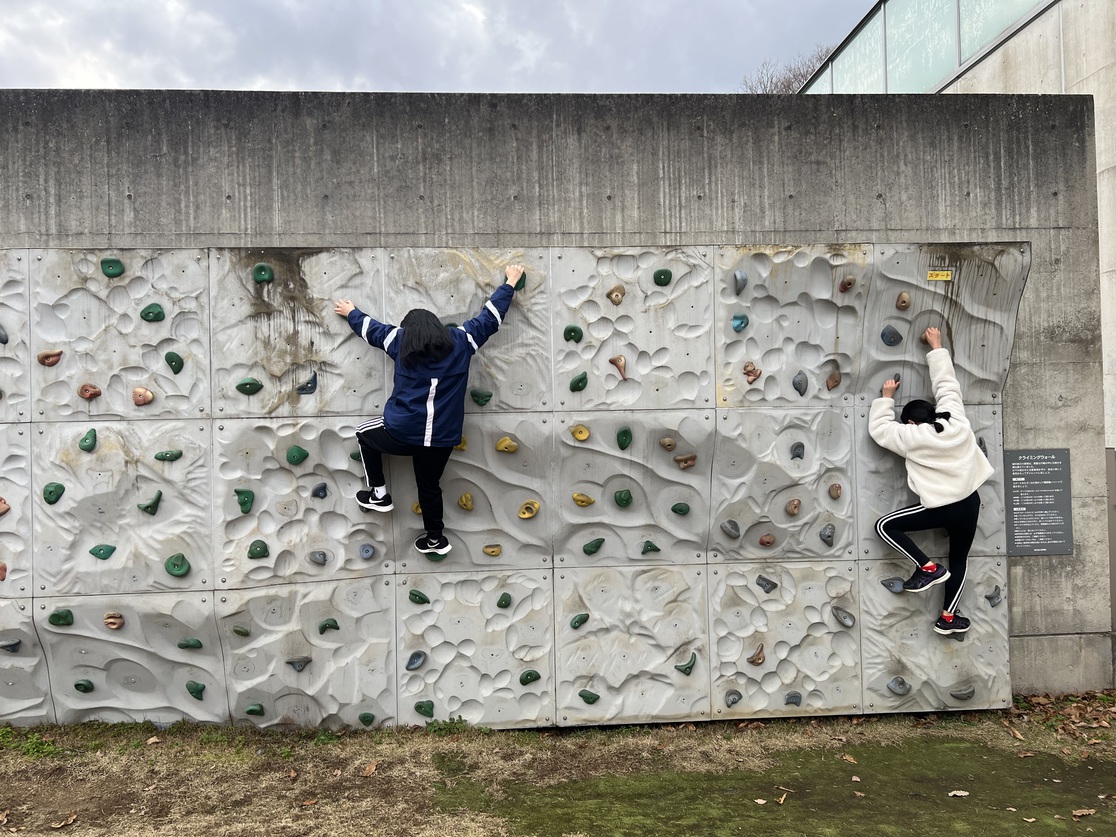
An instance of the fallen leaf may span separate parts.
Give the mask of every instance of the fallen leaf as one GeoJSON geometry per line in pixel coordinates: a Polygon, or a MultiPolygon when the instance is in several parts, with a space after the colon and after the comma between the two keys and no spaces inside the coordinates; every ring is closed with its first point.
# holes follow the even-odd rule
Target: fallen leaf
{"type": "Polygon", "coordinates": [[[782,805],[785,801],[787,797],[788,793],[784,793],[783,795],[776,799],[777,804],[782,805]]]}
{"type": "Polygon", "coordinates": [[[375,773],[379,763],[379,760],[375,760],[368,764],[362,773],[366,777],[370,777],[375,773]]]}
{"type": "Polygon", "coordinates": [[[156,784],[152,784],[144,788],[144,792],[150,792],[153,790],[157,787],[157,782],[156,784]]]}
{"type": "Polygon", "coordinates": [[[312,799],[310,800],[306,800],[301,803],[301,807],[306,807],[316,805],[318,800],[316,799],[312,799]]]}
{"type": "Polygon", "coordinates": [[[288,774],[290,781],[295,781],[299,775],[297,769],[291,769],[288,774]]]}
{"type": "Polygon", "coordinates": [[[1016,812],[1017,810],[1016,808],[1012,807],[1008,807],[1004,810],[1006,810],[1010,812],[1016,812]]]}
{"type": "Polygon", "coordinates": [[[0,825],[6,824],[8,815],[10,813],[10,809],[6,809],[0,812],[0,825]]]}
{"type": "Polygon", "coordinates": [[[1076,817],[1080,817],[1094,815],[1097,811],[1094,809],[1079,809],[1072,812],[1072,816],[1076,817]]]}
{"type": "Polygon", "coordinates": [[[51,827],[55,829],[59,829],[73,824],[77,818],[77,814],[73,813],[64,820],[56,823],[52,823],[51,827]]]}
{"type": "Polygon", "coordinates": [[[1011,726],[1007,721],[1003,721],[1004,725],[1008,730],[1013,737],[1019,740],[1025,740],[1018,730],[1011,726]]]}
{"type": "Polygon", "coordinates": [[[841,758],[845,761],[852,764],[857,764],[857,761],[851,755],[847,754],[843,754],[841,758]]]}
{"type": "Polygon", "coordinates": [[[161,743],[161,740],[156,736],[152,736],[144,742],[148,745],[151,745],[161,743]]]}
{"type": "Polygon", "coordinates": [[[1017,754],[1017,757],[1022,758],[1029,758],[1034,756],[1034,753],[1030,752],[1021,752],[1017,754]]]}
{"type": "Polygon", "coordinates": [[[948,793],[948,797],[967,797],[971,794],[967,791],[961,790],[953,790],[948,793]]]}
{"type": "Polygon", "coordinates": [[[1023,821],[1028,823],[1032,823],[1036,821],[1036,819],[1034,818],[1023,818],[1023,821]]]}
{"type": "MultiPolygon", "coordinates": [[[[1063,820],[1063,822],[1066,818],[1064,816],[1060,815],[1054,815],[1054,819],[1059,820],[1063,820]]],[[[1075,820],[1076,822],[1076,817],[1075,820]]]]}
{"type": "Polygon", "coordinates": [[[858,791],[853,791],[855,797],[861,798],[865,797],[865,793],[858,791]]]}
{"type": "Polygon", "coordinates": [[[766,804],[767,800],[765,799],[755,799],[754,802],[759,805],[763,805],[766,804]]]}
{"type": "Polygon", "coordinates": [[[336,769],[333,774],[334,778],[340,777],[342,774],[342,770],[340,769],[336,769]]]}
{"type": "Polygon", "coordinates": [[[776,789],[781,790],[788,792],[797,792],[792,789],[782,786],[776,786],[776,789]]]}
{"type": "Polygon", "coordinates": [[[857,783],[861,782],[861,778],[856,775],[851,776],[851,781],[857,783]]]}

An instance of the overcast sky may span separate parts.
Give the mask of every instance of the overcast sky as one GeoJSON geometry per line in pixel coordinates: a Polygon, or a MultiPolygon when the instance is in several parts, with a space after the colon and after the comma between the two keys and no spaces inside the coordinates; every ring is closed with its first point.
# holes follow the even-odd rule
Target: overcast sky
{"type": "Polygon", "coordinates": [[[48,0],[0,0],[0,88],[189,88],[267,90],[505,92],[734,92],[743,77],[766,59],[782,63],[822,43],[835,47],[874,5],[875,0],[48,0]]]}

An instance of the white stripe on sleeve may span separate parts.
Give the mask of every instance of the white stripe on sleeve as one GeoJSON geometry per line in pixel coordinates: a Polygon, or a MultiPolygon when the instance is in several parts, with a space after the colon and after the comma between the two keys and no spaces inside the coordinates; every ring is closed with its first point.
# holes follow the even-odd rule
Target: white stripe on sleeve
{"type": "Polygon", "coordinates": [[[398,334],[401,328],[397,327],[390,331],[384,340],[383,348],[386,351],[390,345],[394,340],[398,334]]]}
{"type": "Polygon", "coordinates": [[[490,311],[496,319],[498,326],[502,324],[502,318],[498,310],[492,302],[488,299],[484,307],[490,311]]]}
{"type": "Polygon", "coordinates": [[[472,347],[474,353],[478,352],[479,348],[474,339],[472,335],[467,332],[462,326],[457,327],[464,333],[468,341],[472,347]]]}
{"type": "Polygon", "coordinates": [[[368,330],[371,324],[371,317],[365,316],[362,327],[361,332],[361,338],[367,342],[367,336],[368,330]]]}

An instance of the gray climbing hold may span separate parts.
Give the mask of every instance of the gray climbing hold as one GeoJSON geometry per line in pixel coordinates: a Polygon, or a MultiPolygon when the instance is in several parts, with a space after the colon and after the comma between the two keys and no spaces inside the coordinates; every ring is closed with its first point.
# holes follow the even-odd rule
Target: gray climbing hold
{"type": "Polygon", "coordinates": [[[22,643],[22,639],[0,639],[0,650],[13,654],[17,653],[20,649],[22,643]]]}
{"type": "Polygon", "coordinates": [[[373,558],[375,554],[375,545],[368,543],[359,545],[359,557],[364,560],[369,560],[373,558]]]}
{"type": "Polygon", "coordinates": [[[328,494],[327,484],[324,481],[314,486],[311,491],[311,496],[315,498],[322,499],[326,498],[328,494]]]}
{"type": "Polygon", "coordinates": [[[855,624],[855,616],[844,608],[835,605],[832,609],[833,614],[840,624],[847,628],[852,628],[855,624]]]}
{"type": "Polygon", "coordinates": [[[804,396],[806,392],[808,381],[804,372],[800,370],[794,376],[791,383],[794,389],[798,392],[800,396],[804,396]]]}
{"type": "Polygon", "coordinates": [[[820,539],[828,546],[831,547],[834,545],[835,531],[835,527],[833,523],[828,523],[820,530],[819,535],[820,539]]]}
{"type": "Polygon", "coordinates": [[[406,671],[414,671],[420,668],[426,661],[426,653],[420,650],[412,653],[405,665],[406,671]]]}
{"type": "Polygon", "coordinates": [[[906,682],[903,677],[897,675],[887,682],[887,689],[897,696],[905,696],[909,694],[911,690],[910,684],[906,682]]]}
{"type": "Polygon", "coordinates": [[[251,629],[249,625],[242,623],[237,623],[232,626],[232,632],[236,635],[242,637],[247,637],[251,635],[251,629]]]}
{"type": "Polygon", "coordinates": [[[315,550],[308,553],[307,558],[309,562],[319,566],[323,566],[328,562],[329,558],[328,553],[322,550],[315,550]]]}
{"type": "Polygon", "coordinates": [[[726,693],[725,698],[726,705],[730,708],[742,700],[742,693],[734,688],[726,693]]]}
{"type": "Polygon", "coordinates": [[[301,656],[288,659],[286,663],[292,667],[297,672],[301,672],[312,662],[312,658],[308,656],[301,656]]]}
{"type": "Polygon", "coordinates": [[[746,287],[748,283],[748,274],[742,270],[736,270],[733,275],[734,279],[734,287],[736,295],[740,295],[746,287]]]}
{"type": "Polygon", "coordinates": [[[307,381],[296,387],[296,392],[301,395],[313,394],[317,390],[318,376],[317,371],[313,371],[311,375],[307,381]]]}
{"type": "Polygon", "coordinates": [[[768,578],[761,574],[757,576],[756,583],[765,593],[769,594],[775,590],[778,586],[776,582],[768,578]]]}
{"type": "Polygon", "coordinates": [[[975,685],[971,684],[967,687],[949,692],[952,698],[961,701],[967,701],[974,697],[975,693],[975,685]]]}
{"type": "Polygon", "coordinates": [[[983,437],[978,437],[977,442],[979,448],[986,457],[988,456],[988,452],[986,444],[983,437]]]}
{"type": "Polygon", "coordinates": [[[881,338],[885,345],[892,347],[896,346],[903,341],[903,337],[892,325],[886,325],[881,333],[881,338]]]}
{"type": "Polygon", "coordinates": [[[733,519],[729,519],[722,522],[720,525],[721,530],[730,537],[735,539],[740,538],[741,534],[738,522],[733,519]]]}
{"type": "Polygon", "coordinates": [[[897,577],[890,577],[881,580],[881,584],[892,593],[900,594],[905,592],[904,583],[904,579],[897,577]]]}
{"type": "Polygon", "coordinates": [[[0,345],[7,345],[9,341],[9,337],[5,329],[0,324],[0,345]]]}
{"type": "Polygon", "coordinates": [[[797,441],[792,444],[791,449],[791,460],[804,460],[805,447],[803,442],[797,441]]]}
{"type": "Polygon", "coordinates": [[[1001,588],[997,584],[991,593],[985,594],[985,598],[989,601],[990,606],[995,607],[999,605],[1002,601],[1001,588]]]}
{"type": "Polygon", "coordinates": [[[790,691],[785,697],[784,704],[787,705],[801,706],[801,701],[802,697],[800,692],[796,691],[790,691]]]}

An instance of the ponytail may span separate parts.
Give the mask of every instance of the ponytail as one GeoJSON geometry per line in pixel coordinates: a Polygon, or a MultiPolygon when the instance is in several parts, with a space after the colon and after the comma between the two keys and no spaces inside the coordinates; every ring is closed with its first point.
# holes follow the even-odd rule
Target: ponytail
{"type": "Polygon", "coordinates": [[[931,423],[939,434],[945,429],[940,421],[948,421],[952,415],[947,411],[938,412],[933,404],[924,400],[913,400],[905,405],[901,412],[900,421],[904,424],[911,420],[916,424],[931,423]]]}

